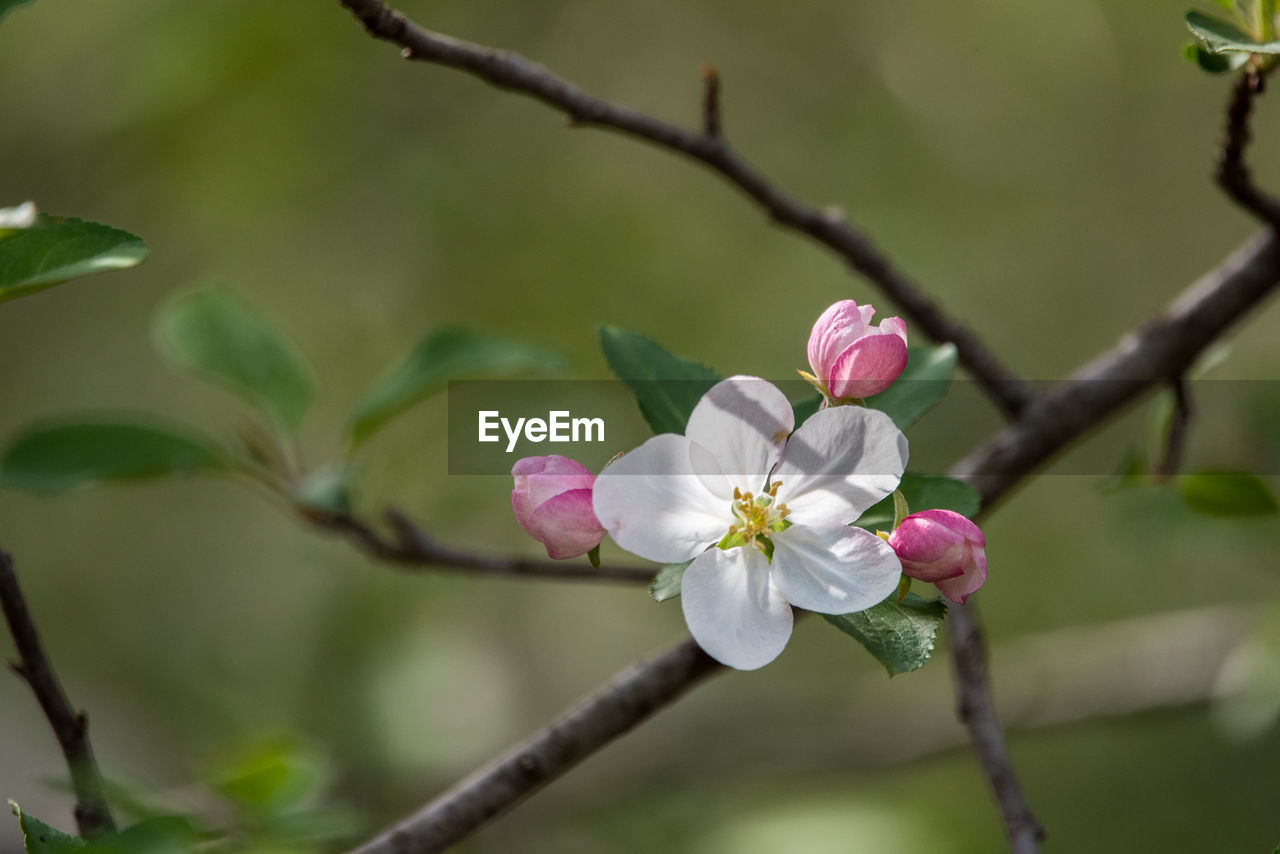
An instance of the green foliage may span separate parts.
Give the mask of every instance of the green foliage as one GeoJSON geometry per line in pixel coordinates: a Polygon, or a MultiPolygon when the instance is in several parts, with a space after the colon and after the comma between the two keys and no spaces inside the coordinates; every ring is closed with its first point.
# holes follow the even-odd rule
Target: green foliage
{"type": "Polygon", "coordinates": [[[219,288],[206,288],[179,296],[165,305],[157,316],[155,331],[157,346],[176,365],[196,375],[222,385],[264,411],[274,422],[289,430],[296,429],[313,400],[315,392],[314,374],[297,348],[254,308],[229,291],[219,288]]]}
{"type": "Polygon", "coordinates": [[[48,494],[59,493],[90,482],[136,478],[197,471],[227,469],[226,459],[214,445],[184,429],[151,422],[125,421],[94,416],[36,426],[19,435],[0,457],[0,485],[30,492],[48,494]]]}
{"type": "Polygon", "coordinates": [[[273,738],[244,746],[222,761],[210,776],[210,786],[240,810],[260,821],[284,815],[302,806],[317,795],[325,779],[324,765],[318,756],[292,738],[273,738]]]}
{"type": "Polygon", "coordinates": [[[10,800],[9,805],[13,814],[18,817],[24,839],[25,849],[30,854],[65,854],[69,852],[82,850],[85,844],[82,840],[58,830],[31,816],[24,814],[17,803],[10,800]]]}
{"type": "Polygon", "coordinates": [[[957,360],[955,345],[949,343],[933,347],[909,347],[907,367],[888,389],[866,400],[866,404],[889,415],[900,429],[905,430],[944,398],[949,391],[957,360]]]}
{"type": "Polygon", "coordinates": [[[173,815],[145,819],[102,839],[96,839],[79,850],[80,854],[189,854],[198,849],[205,835],[198,831],[186,817],[173,815]]]}
{"type": "Polygon", "coordinates": [[[1205,515],[1231,517],[1269,515],[1277,513],[1277,502],[1267,485],[1258,477],[1250,473],[1221,471],[1217,472],[1202,472],[1179,477],[1177,481],[1178,490],[1189,508],[1205,515]]]}
{"type": "Polygon", "coordinates": [[[396,368],[371,387],[355,406],[347,427],[351,446],[358,446],[393,417],[444,389],[449,381],[478,374],[501,375],[529,371],[550,373],[565,370],[567,366],[564,356],[545,348],[521,342],[492,337],[460,328],[442,328],[427,335],[396,368]]]}
{"type": "MultiPolygon", "coordinates": [[[[912,513],[930,509],[945,509],[954,511],[971,518],[980,511],[980,496],[973,488],[963,481],[951,477],[906,473],[902,479],[898,488],[912,513]]],[[[874,531],[878,529],[889,530],[894,524],[896,513],[894,496],[889,496],[867,510],[857,522],[858,526],[874,531]]]]}
{"type": "Polygon", "coordinates": [[[946,613],[946,607],[940,599],[928,599],[909,593],[899,603],[896,593],[884,601],[864,611],[845,615],[823,615],[824,619],[862,644],[886,669],[890,677],[920,668],[932,654],[938,629],[946,613]]]}
{"type": "Polygon", "coordinates": [[[0,18],[10,11],[19,6],[32,2],[34,0],[0,0],[0,18]]]}
{"type": "Polygon", "coordinates": [[[1197,11],[1186,13],[1185,21],[1188,28],[1200,41],[1209,53],[1240,52],[1247,54],[1260,54],[1273,55],[1280,54],[1280,41],[1261,41],[1232,23],[1197,11]]]}
{"type": "MultiPolygon", "coordinates": [[[[141,239],[127,232],[100,224],[78,219],[41,216],[33,227],[9,232],[0,241],[0,302],[18,298],[67,281],[95,273],[131,267],[145,260],[149,252],[141,239]]],[[[6,8],[0,4],[0,15],[6,8]]]]}
{"type": "Polygon", "coordinates": [[[702,364],[673,355],[650,338],[629,330],[607,325],[600,328],[600,342],[606,360],[613,373],[631,389],[647,422],[656,434],[669,433],[683,434],[689,417],[699,400],[721,377],[716,371],[702,364]]]}
{"type": "Polygon", "coordinates": [[[648,588],[649,594],[655,602],[662,602],[680,595],[683,574],[692,561],[688,561],[681,563],[664,565],[648,588]]]}

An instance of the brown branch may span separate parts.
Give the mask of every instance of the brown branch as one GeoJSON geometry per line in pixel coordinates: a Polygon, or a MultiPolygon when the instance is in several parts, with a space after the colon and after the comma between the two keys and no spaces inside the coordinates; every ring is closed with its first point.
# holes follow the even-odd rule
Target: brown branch
{"type": "Polygon", "coordinates": [[[483,575],[649,584],[657,572],[653,568],[602,565],[597,569],[584,562],[544,559],[515,558],[464,551],[441,544],[399,510],[389,507],[384,512],[384,518],[392,533],[389,537],[351,514],[324,514],[308,510],[304,515],[310,523],[346,536],[372,557],[403,567],[423,567],[457,569],[483,575]]]}
{"type": "Polygon", "coordinates": [[[46,655],[18,581],[11,557],[0,550],[0,603],[21,660],[11,663],[12,669],[28,683],[51,726],[67,763],[76,800],[74,814],[81,836],[92,839],[111,833],[116,829],[105,798],[103,782],[89,742],[87,717],[72,708],[46,655]]]}
{"type": "Polygon", "coordinates": [[[1280,277],[1280,245],[1272,233],[1264,233],[1246,242],[1218,266],[1185,290],[1162,315],[1142,325],[1076,372],[1070,379],[1045,391],[1016,419],[954,466],[952,474],[968,479],[981,492],[985,509],[1006,495],[1023,477],[1088,430],[1149,390],[1152,386],[1182,376],[1202,351],[1272,293],[1280,277]]]}
{"type": "Polygon", "coordinates": [[[352,854],[428,854],[443,851],[554,778],[571,769],[588,756],[673,701],[709,675],[724,669],[689,639],[657,657],[635,665],[542,730],[372,840],[353,850],[352,854]]]}
{"type": "Polygon", "coordinates": [[[788,195],[731,148],[719,133],[718,101],[713,124],[705,122],[709,93],[704,99],[704,132],[696,132],[595,96],[519,54],[457,39],[421,28],[380,0],[339,0],[374,37],[398,44],[404,57],[454,68],[476,76],[499,88],[528,95],[569,116],[575,125],[607,128],[687,156],[722,176],[767,212],[775,223],[806,235],[839,255],[846,263],[895,301],[909,318],[934,340],[954,343],[960,362],[1007,415],[1016,415],[1032,396],[1031,390],[968,329],[942,312],[941,308],[838,212],[811,207],[788,195]]]}
{"type": "Polygon", "coordinates": [[[985,643],[976,612],[976,605],[972,602],[950,606],[946,621],[951,647],[952,670],[954,675],[957,716],[965,727],[1001,814],[1003,828],[1013,854],[1036,854],[1046,833],[1031,810],[1019,783],[1005,744],[1003,731],[991,692],[985,643]]]}
{"type": "Polygon", "coordinates": [[[1255,99],[1265,91],[1266,76],[1251,70],[1242,74],[1232,92],[1228,105],[1226,127],[1215,177],[1220,187],[1238,204],[1275,230],[1280,233],[1280,202],[1257,186],[1244,159],[1244,154],[1251,137],[1249,123],[1255,99]]]}

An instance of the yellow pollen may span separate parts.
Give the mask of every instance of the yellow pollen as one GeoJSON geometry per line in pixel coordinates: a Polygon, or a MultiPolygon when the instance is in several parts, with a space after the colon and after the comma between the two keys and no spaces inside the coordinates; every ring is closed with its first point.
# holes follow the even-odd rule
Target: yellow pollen
{"type": "Polygon", "coordinates": [[[762,548],[759,538],[766,537],[785,526],[784,521],[789,514],[789,509],[786,505],[775,501],[780,482],[769,484],[758,500],[751,492],[743,492],[736,487],[734,491],[734,500],[731,506],[732,513],[738,521],[727,530],[730,537],[740,535],[746,543],[762,548]]]}

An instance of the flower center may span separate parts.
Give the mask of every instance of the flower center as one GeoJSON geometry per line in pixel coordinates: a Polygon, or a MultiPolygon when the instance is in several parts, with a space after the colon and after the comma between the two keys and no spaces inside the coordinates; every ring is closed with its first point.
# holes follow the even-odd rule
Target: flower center
{"type": "Polygon", "coordinates": [[[792,524],[787,519],[789,511],[785,504],[776,501],[779,482],[773,482],[759,497],[750,492],[743,493],[735,487],[731,511],[736,521],[718,544],[718,548],[725,549],[741,546],[754,546],[771,559],[774,547],[769,535],[784,530],[792,524]]]}

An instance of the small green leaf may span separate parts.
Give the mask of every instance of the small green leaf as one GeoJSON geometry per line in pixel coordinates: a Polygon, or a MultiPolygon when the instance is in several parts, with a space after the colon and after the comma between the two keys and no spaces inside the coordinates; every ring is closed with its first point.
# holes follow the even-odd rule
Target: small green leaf
{"type": "MultiPolygon", "coordinates": [[[[948,509],[970,518],[979,512],[981,503],[979,493],[963,481],[945,476],[927,475],[908,473],[903,476],[898,488],[912,513],[930,509],[948,509]]],[[[874,531],[878,529],[889,530],[894,524],[896,513],[894,497],[889,496],[867,510],[857,522],[858,526],[874,531]]]]}
{"type": "Polygon", "coordinates": [[[367,391],[354,408],[347,427],[350,442],[354,446],[363,442],[390,419],[445,388],[450,380],[479,374],[498,375],[530,371],[553,373],[567,369],[566,359],[558,353],[536,345],[493,337],[451,326],[434,331],[421,340],[404,361],[367,391]]]}
{"type": "Polygon", "coordinates": [[[895,531],[910,513],[910,506],[901,489],[896,489],[891,496],[893,503],[893,527],[895,531]]]}
{"type": "Polygon", "coordinates": [[[1259,43],[1252,36],[1231,23],[1197,11],[1187,12],[1185,19],[1188,29],[1203,42],[1209,53],[1238,52],[1253,54],[1280,54],[1280,42],[1274,41],[1259,43]]]}
{"type": "Polygon", "coordinates": [[[18,817],[25,844],[25,850],[31,854],[64,854],[82,849],[85,844],[83,840],[60,831],[33,817],[23,813],[17,803],[10,800],[9,805],[13,814],[18,817]]]}
{"type": "Polygon", "coordinates": [[[946,606],[938,599],[926,599],[910,592],[899,603],[896,592],[884,601],[864,611],[845,615],[823,615],[824,619],[861,643],[886,669],[890,677],[918,669],[928,660],[933,651],[937,632],[946,613],[946,606]]]}
{"type": "Polygon", "coordinates": [[[32,2],[34,0],[0,0],[0,18],[2,18],[6,13],[19,6],[32,2]]]}
{"type": "Polygon", "coordinates": [[[149,253],[141,239],[127,232],[97,223],[78,219],[40,216],[33,227],[10,232],[0,243],[0,302],[24,296],[66,281],[95,273],[132,267],[145,259],[149,253]]]}
{"type": "Polygon", "coordinates": [[[85,417],[36,426],[17,436],[0,458],[0,486],[42,494],[60,493],[84,484],[98,481],[138,478],[197,471],[227,469],[227,463],[215,446],[185,429],[154,422],[107,420],[97,416],[85,417]]]}
{"type": "Polygon", "coordinates": [[[1141,450],[1131,449],[1122,459],[1115,472],[1102,481],[1099,485],[1100,492],[1108,494],[1146,484],[1152,480],[1149,464],[1145,455],[1141,450]]]}
{"type": "Polygon", "coordinates": [[[180,368],[225,387],[264,411],[279,425],[289,430],[296,429],[313,399],[315,391],[314,374],[297,348],[254,308],[231,292],[221,288],[206,288],[184,294],[172,300],[161,309],[155,322],[155,338],[160,351],[180,368]]]}
{"type": "Polygon", "coordinates": [[[866,404],[889,415],[900,429],[905,430],[945,397],[950,387],[956,364],[957,356],[955,345],[949,343],[934,347],[909,347],[907,367],[888,389],[866,400],[866,404]]]}
{"type": "Polygon", "coordinates": [[[683,574],[692,561],[688,561],[681,563],[664,565],[648,588],[650,596],[656,602],[662,602],[680,595],[683,574]]]}
{"type": "Polygon", "coordinates": [[[1215,516],[1254,516],[1275,514],[1278,508],[1276,500],[1265,483],[1255,475],[1246,472],[1202,472],[1179,477],[1177,483],[1178,489],[1188,507],[1199,513],[1215,516]]]}
{"type": "Polygon", "coordinates": [[[596,570],[600,569],[601,564],[600,559],[600,545],[598,544],[587,552],[587,557],[590,565],[596,570]]]}
{"type": "Polygon", "coordinates": [[[1248,59],[1248,55],[1236,52],[1217,54],[1208,51],[1198,43],[1190,42],[1183,45],[1183,57],[1208,73],[1219,74],[1231,71],[1243,65],[1248,59]]]}
{"type": "Polygon", "coordinates": [[[690,414],[705,393],[722,378],[718,373],[705,365],[673,355],[651,339],[638,333],[612,326],[602,326],[600,330],[601,346],[606,360],[613,373],[628,386],[635,396],[645,419],[656,434],[669,433],[683,434],[690,414]]]}
{"type": "Polygon", "coordinates": [[[282,815],[300,806],[317,793],[325,778],[324,764],[317,755],[292,738],[282,737],[249,744],[240,749],[211,775],[210,784],[213,788],[243,811],[258,818],[282,815]]]}

